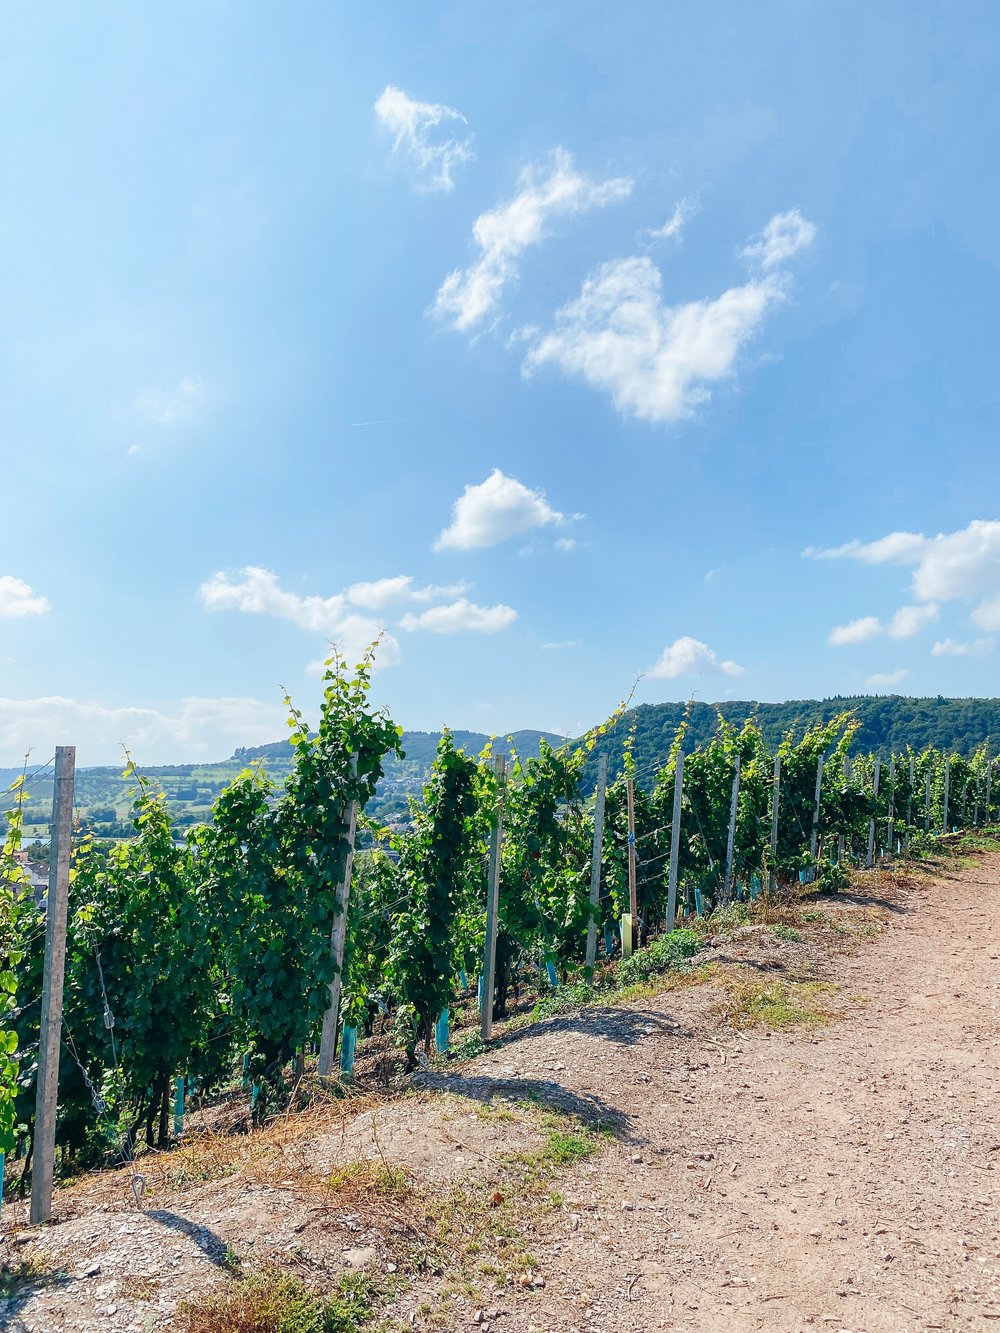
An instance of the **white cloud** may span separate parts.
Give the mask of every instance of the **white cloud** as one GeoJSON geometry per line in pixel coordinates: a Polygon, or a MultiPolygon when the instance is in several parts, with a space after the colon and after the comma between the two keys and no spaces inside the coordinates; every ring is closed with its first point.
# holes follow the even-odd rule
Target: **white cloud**
{"type": "Polygon", "coordinates": [[[887,634],[894,639],[905,639],[913,636],[939,619],[939,606],[932,602],[922,606],[904,606],[897,611],[887,625],[887,634]]]}
{"type": "Polygon", "coordinates": [[[134,407],[156,425],[169,425],[185,422],[194,416],[204,399],[204,383],[199,375],[184,377],[173,389],[152,388],[144,391],[136,397],[134,407]]]}
{"type": "Polygon", "coordinates": [[[854,539],[838,547],[830,548],[806,547],[802,554],[808,558],[824,560],[850,558],[866,563],[893,563],[910,564],[925,546],[926,539],[923,535],[906,532],[894,532],[883,538],[867,543],[854,539]]]}
{"type": "Polygon", "coordinates": [[[468,585],[464,582],[441,586],[436,585],[416,586],[412,576],[395,576],[372,581],[353,584],[346,589],[345,596],[351,604],[370,610],[378,610],[394,603],[405,602],[416,602],[423,603],[441,598],[458,596],[468,591],[468,585]]]}
{"type": "Polygon", "coordinates": [[[50,611],[50,604],[44,596],[34,594],[32,588],[25,582],[11,575],[0,576],[0,618],[19,618],[31,615],[41,615],[50,611]]]}
{"type": "Polygon", "coordinates": [[[717,581],[722,572],[721,568],[708,569],[703,577],[703,581],[708,584],[711,584],[717,581]]]}
{"type": "Polygon", "coordinates": [[[439,536],[434,545],[434,550],[454,549],[463,550],[493,546],[513,536],[535,529],[564,522],[565,516],[549,505],[542,491],[533,491],[514,478],[506,475],[499,469],[495,469],[482,484],[466,486],[461,497],[454,503],[452,522],[439,536]]]}
{"type": "Polygon", "coordinates": [[[890,672],[875,673],[867,677],[866,682],[868,686],[877,689],[895,687],[908,677],[909,671],[905,667],[890,672]]]}
{"type": "Polygon", "coordinates": [[[686,225],[697,212],[699,207],[697,199],[684,197],[676,205],[671,215],[660,228],[645,228],[643,235],[654,241],[661,240],[674,240],[679,241],[686,225]]]}
{"type": "Polygon", "coordinates": [[[581,646],[582,640],[577,639],[573,640],[546,642],[541,645],[544,651],[561,651],[574,649],[581,646]]]}
{"type": "Polygon", "coordinates": [[[39,754],[52,752],[57,744],[75,744],[78,765],[114,764],[122,761],[122,744],[127,745],[139,765],[224,759],[238,746],[265,744],[283,735],[286,712],[282,705],[251,698],[185,698],[169,713],[148,707],[117,707],[98,702],[53,696],[21,700],[0,698],[0,755],[19,759],[29,747],[39,754]]]}
{"type": "Polygon", "coordinates": [[[772,217],[758,237],[742,250],[742,256],[751,264],[765,271],[769,271],[792,257],[812,243],[816,234],[816,226],[804,217],[797,208],[772,217]]]}
{"type": "Polygon", "coordinates": [[[883,630],[881,622],[875,616],[867,616],[833,628],[828,637],[828,643],[833,646],[841,646],[865,642],[875,638],[882,634],[883,630]]]}
{"type": "Polygon", "coordinates": [[[978,657],[985,656],[991,653],[994,647],[994,640],[989,638],[980,638],[970,642],[958,642],[949,638],[933,643],[932,656],[973,656],[978,657]]]}
{"type": "Polygon", "coordinates": [[[452,271],[436,293],[434,312],[458,330],[468,330],[497,310],[504,286],[518,275],[518,258],[527,248],[546,239],[549,218],[575,215],[622,199],[632,191],[632,180],[618,177],[598,182],[575,170],[570,154],[557,148],[548,167],[528,166],[520,175],[518,192],[512,199],[480,215],[473,224],[473,236],[481,255],[468,269],[452,271]]]}
{"type": "Polygon", "coordinates": [[[556,312],[554,329],[535,340],[524,361],[523,372],[527,376],[548,364],[609,394],[618,410],[652,422],[678,421],[692,416],[696,408],[710,398],[709,385],[731,376],[738,353],[784,293],[784,283],[776,274],[735,287],[713,300],[694,301],[671,307],[662,302],[662,276],[649,257],[633,257],[609,262],[584,282],[580,296],[556,312]]]}
{"type": "Polygon", "coordinates": [[[564,537],[556,539],[554,544],[555,549],[563,553],[569,553],[575,550],[578,544],[575,538],[564,537]]]}
{"type": "Polygon", "coordinates": [[[501,604],[490,607],[480,606],[463,597],[452,603],[431,608],[419,614],[407,613],[400,622],[401,628],[407,631],[427,631],[440,634],[448,634],[464,631],[494,633],[509,627],[517,618],[517,612],[511,607],[501,604]]]}
{"type": "Polygon", "coordinates": [[[450,191],[454,185],[454,169],[474,157],[473,147],[474,137],[471,133],[460,137],[434,135],[442,125],[467,124],[465,117],[456,109],[445,105],[418,101],[399,88],[388,84],[374,104],[375,116],[382,128],[393,135],[393,152],[401,152],[407,155],[415,167],[417,187],[429,191],[450,191]]]}
{"type": "Polygon", "coordinates": [[[645,674],[654,678],[674,679],[681,676],[696,674],[721,674],[735,676],[743,673],[744,668],[732,660],[722,660],[704,643],[689,636],[683,636],[664,649],[659,659],[645,674]]]}
{"type": "MultiPolygon", "coordinates": [[[[239,578],[233,580],[224,572],[216,573],[202,585],[200,590],[203,603],[209,611],[236,610],[244,613],[269,615],[288,621],[306,631],[323,634],[349,657],[358,656],[381,635],[382,640],[375,664],[382,669],[399,660],[399,643],[375,620],[351,611],[348,606],[348,594],[340,593],[325,597],[315,595],[303,597],[283,589],[276,574],[262,567],[248,566],[241,569],[239,578]]],[[[357,584],[355,588],[370,588],[376,585],[357,584]]]]}
{"type": "Polygon", "coordinates": [[[852,559],[871,564],[892,563],[912,568],[912,593],[920,602],[933,603],[964,600],[976,602],[970,614],[972,622],[987,632],[1000,631],[1000,520],[973,520],[966,528],[929,538],[917,533],[895,532],[868,544],[855,540],[835,548],[807,548],[804,554],[819,559],[852,559]]]}
{"type": "Polygon", "coordinates": [[[302,629],[332,635],[338,631],[344,619],[346,598],[341,593],[324,598],[317,596],[302,597],[282,589],[277,575],[261,567],[247,566],[242,569],[240,579],[232,580],[223,572],[216,573],[200,587],[202,599],[209,611],[234,610],[248,613],[269,615],[288,620],[302,629]]]}

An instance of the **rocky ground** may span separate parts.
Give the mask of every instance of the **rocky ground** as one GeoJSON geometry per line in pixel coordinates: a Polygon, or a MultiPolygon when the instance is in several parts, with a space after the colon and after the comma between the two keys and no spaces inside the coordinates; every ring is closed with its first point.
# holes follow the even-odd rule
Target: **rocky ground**
{"type": "Polygon", "coordinates": [[[319,1107],[241,1139],[205,1132],[177,1151],[146,1161],[144,1206],[136,1208],[125,1172],[107,1172],[58,1191],[55,1223],[29,1230],[17,1206],[5,1206],[3,1249],[8,1266],[25,1265],[25,1277],[0,1306],[0,1325],[19,1331],[183,1329],[182,1301],[274,1262],[319,1288],[331,1288],[344,1269],[362,1271],[383,1293],[373,1327],[479,1329],[487,1333],[637,1333],[660,1329],[889,1333],[1000,1328],[1000,1065],[1000,855],[989,852],[939,865],[932,875],[870,876],[856,892],[808,904],[797,928],[764,923],[714,941],[688,983],[625,1006],[592,1008],[510,1031],[474,1061],[434,1071],[421,1091],[319,1107]]]}

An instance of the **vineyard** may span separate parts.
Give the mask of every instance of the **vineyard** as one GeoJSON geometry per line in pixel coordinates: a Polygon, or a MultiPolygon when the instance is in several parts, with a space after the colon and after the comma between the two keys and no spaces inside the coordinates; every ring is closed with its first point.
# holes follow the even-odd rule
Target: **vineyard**
{"type": "MultiPolygon", "coordinates": [[[[108,846],[80,836],[73,845],[56,1140],[64,1169],[133,1158],[142,1145],[166,1147],[192,1085],[204,1096],[242,1086],[251,1118],[260,1123],[288,1101],[316,1052],[324,1075],[334,1061],[349,1076],[359,1043],[376,1039],[406,1072],[449,1044],[449,1015],[479,1003],[484,1036],[507,1014],[512,993],[529,975],[536,989],[587,998],[609,983],[609,959],[633,955],[636,974],[688,949],[684,920],[804,882],[831,894],[846,885],[849,868],[924,849],[942,832],[988,823],[995,815],[994,762],[985,743],[969,757],[928,749],[879,756],[850,754],[857,724],[849,712],[787,736],[772,750],[752,716],[738,728],[721,721],[713,738],[687,753],[682,719],[667,764],[650,771],[636,764],[627,746],[624,772],[607,786],[600,766],[596,799],[581,778],[596,746],[623,711],[574,745],[498,762],[490,751],[465,755],[446,731],[409,827],[392,833],[364,816],[388,756],[400,756],[400,729],[369,702],[370,656],[353,671],[337,656],[328,665],[318,727],[314,732],[288,699],[291,767],[279,788],[261,767],[249,767],[219,796],[208,821],[178,837],[163,798],[132,765],[134,838],[108,846]]],[[[46,909],[25,887],[19,840],[31,789],[23,780],[11,791],[0,881],[4,885],[0,926],[0,1150],[8,1155],[8,1189],[21,1189],[31,1173],[46,909]]]]}

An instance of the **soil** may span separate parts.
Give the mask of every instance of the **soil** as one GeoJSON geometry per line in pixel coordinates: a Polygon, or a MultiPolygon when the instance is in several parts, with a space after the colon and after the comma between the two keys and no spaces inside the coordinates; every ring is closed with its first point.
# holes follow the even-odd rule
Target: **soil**
{"type": "Polygon", "coordinates": [[[761,925],[715,943],[705,956],[717,965],[713,978],[625,1006],[592,1008],[511,1031],[475,1061],[433,1073],[423,1092],[290,1119],[233,1155],[165,1154],[147,1174],[145,1206],[136,1209],[123,1173],[104,1173],[58,1191],[55,1223],[40,1229],[24,1228],[16,1207],[4,1206],[4,1249],[10,1265],[29,1258],[52,1279],[28,1284],[0,1307],[0,1326],[27,1333],[55,1330],[159,1330],[179,1327],[177,1301],[228,1278],[225,1263],[276,1261],[323,1288],[351,1263],[381,1275],[404,1272],[405,1231],[412,1220],[392,1202],[332,1192],[325,1183],[338,1166],[365,1160],[408,1170],[422,1202],[510,1176],[508,1154],[533,1152],[546,1141],[533,1102],[615,1130],[600,1151],[559,1171],[550,1207],[526,1209],[521,1220],[532,1267],[492,1279],[476,1291],[428,1269],[411,1274],[384,1312],[390,1328],[482,1329],[485,1333],[640,1333],[655,1330],[893,1333],[1000,1328],[1000,855],[987,853],[939,866],[933,876],[868,876],[862,890],[815,903],[818,914],[800,941],[761,925]],[[733,1028],[745,1015],[725,997],[732,976],[749,980],[820,979],[831,1020],[823,1026],[733,1028]],[[212,1179],[191,1179],[195,1163],[212,1179]]]}

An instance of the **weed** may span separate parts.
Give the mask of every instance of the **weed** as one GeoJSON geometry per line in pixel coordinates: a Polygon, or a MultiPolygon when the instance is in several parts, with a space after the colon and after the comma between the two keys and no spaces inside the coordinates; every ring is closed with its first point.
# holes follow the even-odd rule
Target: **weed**
{"type": "Polygon", "coordinates": [[[373,1305],[378,1295],[371,1281],[363,1274],[347,1274],[342,1277],[333,1297],[312,1293],[298,1278],[272,1270],[239,1278],[199,1299],[184,1303],[178,1311],[184,1333],[293,1333],[354,1333],[370,1321],[373,1305]]]}
{"type": "Polygon", "coordinates": [[[790,982],[779,981],[765,982],[739,974],[731,974],[722,979],[726,995],[722,1009],[730,1024],[736,1029],[748,1029],[762,1024],[774,1030],[797,1025],[818,1025],[826,1023],[831,1015],[822,1005],[821,997],[838,990],[833,984],[818,981],[790,982]]]}
{"type": "Polygon", "coordinates": [[[777,924],[770,927],[773,935],[780,940],[796,943],[801,942],[803,938],[801,932],[794,928],[786,925],[777,924]]]}
{"type": "Polygon", "coordinates": [[[368,1201],[399,1202],[409,1198],[412,1192],[412,1179],[404,1168],[390,1166],[386,1162],[367,1159],[359,1159],[336,1168],[326,1180],[327,1187],[334,1192],[352,1195],[353,1200],[363,1197],[368,1201]]]}
{"type": "Polygon", "coordinates": [[[592,1136],[580,1133],[550,1130],[547,1143],[540,1155],[543,1160],[560,1166],[572,1164],[596,1152],[597,1145],[592,1136]]]}
{"type": "Polygon", "coordinates": [[[142,1275],[127,1275],[119,1282],[118,1293],[124,1300],[144,1301],[150,1301],[159,1289],[160,1283],[152,1278],[142,1275]]]}
{"type": "Polygon", "coordinates": [[[3,1263],[0,1267],[0,1299],[7,1299],[17,1295],[27,1288],[51,1285],[65,1279],[63,1273],[47,1269],[39,1258],[28,1258],[13,1266],[3,1263]]]}

